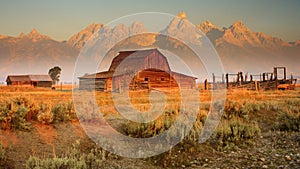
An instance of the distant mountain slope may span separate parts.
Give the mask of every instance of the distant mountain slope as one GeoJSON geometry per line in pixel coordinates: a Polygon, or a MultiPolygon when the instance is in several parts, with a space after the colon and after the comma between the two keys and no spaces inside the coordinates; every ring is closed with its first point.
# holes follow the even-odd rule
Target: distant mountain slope
{"type": "Polygon", "coordinates": [[[68,44],[75,48],[80,50],[85,44],[92,35],[100,30],[101,27],[103,27],[103,24],[96,24],[94,23],[77,33],[72,36],[67,42],[67,44],[68,44]]]}
{"type": "Polygon", "coordinates": [[[216,48],[224,64],[225,69],[228,71],[245,71],[257,73],[264,71],[271,71],[273,66],[287,66],[289,72],[293,72],[300,75],[300,70],[297,64],[300,60],[300,50],[299,41],[293,42],[286,42],[279,38],[270,36],[264,33],[260,32],[254,32],[247,27],[242,21],[238,21],[233,24],[227,28],[220,28],[207,21],[197,25],[199,29],[206,34],[216,48]]]}
{"type": "Polygon", "coordinates": [[[48,36],[39,34],[36,30],[32,30],[31,32],[27,34],[21,33],[20,36],[14,37],[5,37],[0,39],[0,69],[2,81],[8,73],[9,74],[47,73],[50,68],[57,65],[61,67],[65,73],[71,74],[72,65],[74,65],[76,58],[78,54],[78,50],[65,43],[60,42],[53,40],[48,36]]]}
{"type": "MultiPolygon", "coordinates": [[[[188,21],[187,13],[182,12],[167,25],[161,32],[174,36],[185,37],[192,42],[202,44],[201,40],[205,34],[215,47],[223,63],[226,72],[233,72],[242,71],[252,73],[259,73],[265,71],[272,71],[272,66],[287,66],[288,72],[292,72],[299,77],[300,74],[300,68],[298,64],[300,61],[300,40],[293,42],[286,42],[279,38],[270,36],[260,32],[255,32],[249,29],[242,21],[238,21],[227,28],[221,28],[208,21],[199,24],[196,29],[188,26],[184,21],[188,21]],[[198,32],[200,29],[204,34],[198,32]]],[[[62,67],[63,72],[62,77],[62,81],[71,81],[73,73],[73,69],[79,52],[92,36],[93,34],[98,33],[99,38],[108,38],[109,40],[102,44],[104,48],[111,45],[118,37],[126,37],[147,31],[142,23],[136,21],[128,27],[121,24],[113,28],[110,28],[101,24],[92,24],[75,34],[65,42],[61,42],[51,39],[51,37],[41,34],[34,30],[27,34],[23,33],[16,37],[0,35],[0,80],[4,80],[8,74],[20,74],[47,73],[50,68],[57,65],[62,67]]],[[[164,43],[166,39],[160,36],[153,35],[148,35],[131,38],[123,47],[129,46],[133,48],[138,45],[146,47],[157,47],[162,45],[165,49],[176,47],[177,41],[169,41],[169,44],[164,43]]]]}

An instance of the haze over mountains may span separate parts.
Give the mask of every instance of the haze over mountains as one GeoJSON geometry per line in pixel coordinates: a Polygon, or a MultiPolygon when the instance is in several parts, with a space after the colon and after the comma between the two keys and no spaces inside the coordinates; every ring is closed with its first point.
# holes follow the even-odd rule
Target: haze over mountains
{"type": "Polygon", "coordinates": [[[204,32],[214,45],[220,56],[223,62],[225,69],[230,70],[235,70],[239,69],[251,72],[272,71],[272,66],[287,66],[289,72],[293,72],[299,75],[300,70],[297,64],[300,60],[300,46],[299,41],[293,42],[286,42],[279,38],[270,36],[265,34],[261,32],[255,32],[249,29],[243,22],[239,21],[236,22],[227,28],[220,28],[207,21],[206,21],[201,24],[197,27],[204,32]]]}
{"type": "MultiPolygon", "coordinates": [[[[116,36],[123,36],[147,31],[146,29],[140,22],[136,22],[128,27],[124,25],[119,25],[114,28],[109,28],[101,24],[92,24],[71,37],[70,39],[62,42],[51,39],[51,37],[45,35],[41,35],[36,29],[27,34],[22,33],[16,37],[0,35],[0,81],[4,81],[8,74],[38,74],[47,73],[50,68],[57,65],[63,69],[61,77],[62,81],[71,81],[72,79],[74,65],[80,50],[94,33],[98,32],[104,37],[113,39],[116,36]]],[[[227,28],[221,28],[207,21],[196,26],[210,39],[210,40],[215,47],[223,63],[226,72],[235,72],[240,71],[252,73],[257,73],[267,71],[272,71],[272,66],[287,66],[288,72],[292,72],[296,75],[300,76],[300,67],[296,64],[300,63],[300,40],[293,42],[286,42],[279,38],[270,36],[260,32],[255,32],[251,30],[241,21],[237,21],[227,28]]],[[[185,31],[192,31],[186,29],[180,20],[188,20],[186,13],[180,13],[178,18],[173,19],[164,31],[170,31],[174,34],[180,34],[185,35],[185,31]]],[[[157,43],[157,39],[147,37],[145,46],[152,44],[157,43]]],[[[192,41],[199,39],[201,40],[201,35],[195,37],[190,37],[192,41]]]]}

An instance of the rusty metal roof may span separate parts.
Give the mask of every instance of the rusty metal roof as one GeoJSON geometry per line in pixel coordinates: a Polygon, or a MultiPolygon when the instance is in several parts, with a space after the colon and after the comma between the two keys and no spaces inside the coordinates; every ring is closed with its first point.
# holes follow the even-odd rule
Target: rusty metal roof
{"type": "Polygon", "coordinates": [[[20,81],[30,81],[30,79],[28,75],[8,75],[7,80],[6,78],[6,82],[11,81],[11,82],[20,81]]]}
{"type": "MultiPolygon", "coordinates": [[[[118,76],[123,74],[127,74],[136,73],[143,68],[143,63],[146,57],[150,55],[155,52],[162,54],[160,55],[164,57],[165,57],[158,49],[154,48],[155,49],[139,50],[138,50],[134,52],[123,54],[125,53],[120,53],[114,60],[113,58],[112,64],[110,67],[109,71],[113,71],[114,72],[114,76],[118,76]],[[120,56],[121,54],[121,58],[120,56]]],[[[129,51],[128,51],[126,52],[131,52],[129,51]]]]}
{"type": "Polygon", "coordinates": [[[11,82],[18,81],[52,81],[52,80],[49,75],[8,75],[6,81],[6,82],[11,81],[11,82]]]}
{"type": "Polygon", "coordinates": [[[51,77],[48,75],[29,75],[30,80],[33,81],[52,81],[51,77]]]}
{"type": "MultiPolygon", "coordinates": [[[[135,59],[131,62],[139,63],[136,61],[139,59],[143,59],[152,53],[152,52],[157,51],[159,50],[155,48],[155,49],[140,50],[132,51],[120,51],[118,56],[115,57],[112,61],[111,65],[109,69],[109,71],[115,71],[116,69],[120,64],[123,61],[130,56],[130,59],[135,59]]],[[[127,65],[133,66],[137,66],[136,64],[132,63],[131,63],[127,65]]],[[[127,63],[129,60],[128,58],[127,63]]]]}
{"type": "Polygon", "coordinates": [[[103,71],[105,72],[101,72],[93,74],[89,74],[79,77],[79,79],[89,79],[100,78],[98,79],[104,78],[102,79],[112,77],[114,72],[108,71],[103,71]]]}
{"type": "MultiPolygon", "coordinates": [[[[118,56],[117,56],[113,59],[110,67],[108,71],[101,72],[93,74],[90,74],[79,77],[79,79],[88,79],[103,78],[103,79],[115,76],[119,76],[125,74],[136,73],[136,71],[140,70],[142,65],[141,64],[142,61],[148,56],[154,52],[161,52],[157,49],[156,48],[152,49],[143,50],[129,51],[120,51],[118,56]]],[[[196,79],[198,78],[171,71],[173,73],[178,74],[196,79]]],[[[160,55],[164,56],[163,54],[160,55]]]]}

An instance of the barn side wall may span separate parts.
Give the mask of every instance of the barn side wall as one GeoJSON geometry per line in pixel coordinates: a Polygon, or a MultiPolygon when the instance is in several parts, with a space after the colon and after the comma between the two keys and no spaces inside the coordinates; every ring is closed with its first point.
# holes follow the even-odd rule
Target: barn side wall
{"type": "Polygon", "coordinates": [[[52,82],[50,81],[38,81],[40,82],[35,82],[37,83],[36,86],[37,87],[52,87],[52,82]]]}
{"type": "Polygon", "coordinates": [[[106,79],[85,79],[83,78],[79,80],[79,89],[82,90],[93,90],[104,91],[105,89],[106,79]]]}
{"type": "Polygon", "coordinates": [[[126,75],[115,76],[117,77],[110,78],[111,84],[109,89],[111,90],[109,91],[121,91],[126,90],[130,87],[128,85],[132,79],[131,80],[131,75],[129,74],[124,74],[126,75]]]}
{"type": "MultiPolygon", "coordinates": [[[[147,89],[157,89],[161,90],[166,89],[177,89],[180,87],[179,86],[184,89],[195,89],[196,87],[196,83],[195,78],[194,78],[176,73],[172,73],[171,75],[168,73],[163,71],[147,70],[146,71],[142,71],[133,77],[135,78],[129,78],[133,76],[128,75],[124,75],[115,77],[113,78],[110,86],[112,86],[113,90],[120,91],[122,91],[128,89],[132,90],[147,89]]],[[[111,87],[110,90],[108,91],[111,91],[111,87]]]]}
{"type": "Polygon", "coordinates": [[[8,85],[17,85],[15,86],[19,85],[30,86],[32,85],[31,81],[14,81],[12,82],[8,82],[8,85]]]}
{"type": "Polygon", "coordinates": [[[110,77],[108,78],[107,78],[105,86],[105,91],[112,91],[112,78],[110,77]]]}
{"type": "Polygon", "coordinates": [[[192,77],[187,76],[180,74],[176,73],[172,73],[173,78],[178,82],[176,83],[179,83],[181,88],[190,89],[195,89],[196,87],[196,79],[192,77]]]}

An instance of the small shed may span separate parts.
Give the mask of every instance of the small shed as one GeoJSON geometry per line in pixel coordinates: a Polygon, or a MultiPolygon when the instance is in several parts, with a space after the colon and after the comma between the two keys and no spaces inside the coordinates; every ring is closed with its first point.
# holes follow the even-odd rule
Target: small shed
{"type": "Polygon", "coordinates": [[[148,50],[126,51],[120,51],[118,55],[113,59],[108,71],[101,72],[80,77],[79,78],[79,85],[80,89],[107,91],[117,90],[121,91],[125,89],[135,90],[142,89],[149,89],[162,90],[181,87],[182,88],[187,88],[192,89],[196,88],[196,78],[191,76],[175,72],[171,70],[166,57],[157,49],[146,49],[148,50]]]}
{"type": "Polygon", "coordinates": [[[8,75],[6,81],[7,85],[10,86],[10,85],[25,86],[43,87],[51,87],[52,85],[52,80],[50,76],[48,75],[8,75]]]}

